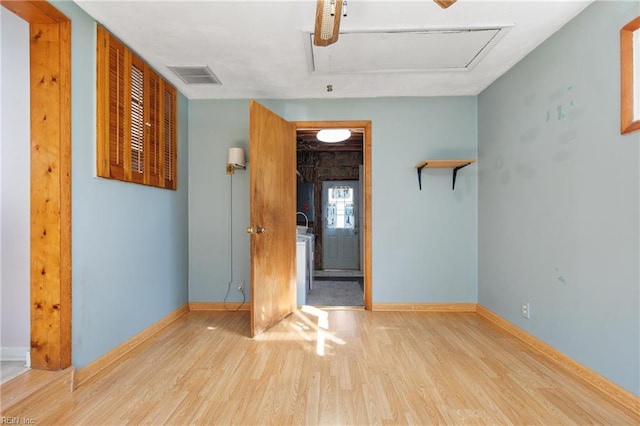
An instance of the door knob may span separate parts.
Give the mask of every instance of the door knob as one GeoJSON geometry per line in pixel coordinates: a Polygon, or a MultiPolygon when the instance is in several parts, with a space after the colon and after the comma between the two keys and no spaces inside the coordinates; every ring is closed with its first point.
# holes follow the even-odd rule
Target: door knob
{"type": "Polygon", "coordinates": [[[260,234],[265,232],[265,228],[260,226],[252,227],[254,226],[250,226],[246,228],[246,232],[249,234],[260,234]]]}

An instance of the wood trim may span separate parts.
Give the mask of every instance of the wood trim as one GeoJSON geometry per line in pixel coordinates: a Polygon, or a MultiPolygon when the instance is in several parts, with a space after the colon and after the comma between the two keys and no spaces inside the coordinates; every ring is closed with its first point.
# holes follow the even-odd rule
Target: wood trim
{"type": "Polygon", "coordinates": [[[251,311],[251,302],[246,302],[243,304],[239,302],[226,302],[228,303],[220,302],[189,302],[189,310],[194,311],[251,311]]]}
{"type": "Polygon", "coordinates": [[[495,324],[542,354],[562,368],[573,374],[631,411],[636,415],[640,416],[640,398],[604,377],[583,365],[532,335],[513,324],[481,305],[478,305],[477,312],[480,316],[495,324]]]}
{"type": "Polygon", "coordinates": [[[46,1],[2,1],[2,5],[29,23],[30,45],[31,186],[30,213],[31,269],[30,273],[31,357],[32,369],[58,370],[71,366],[71,23],[67,17],[46,1]]]}
{"type": "Polygon", "coordinates": [[[473,303],[423,303],[419,304],[399,303],[377,303],[373,305],[373,310],[383,312],[383,311],[390,312],[412,311],[419,312],[455,312],[459,313],[468,312],[476,312],[477,304],[473,303]]]}
{"type": "Polygon", "coordinates": [[[620,33],[621,86],[621,134],[624,134],[640,130],[640,120],[634,120],[634,93],[638,93],[638,88],[634,88],[634,56],[633,35],[634,31],[640,29],[640,16],[633,20],[621,28],[620,33]]]}
{"type": "Polygon", "coordinates": [[[72,192],[71,175],[72,163],[71,140],[71,21],[67,20],[59,23],[60,37],[60,59],[61,63],[59,69],[60,91],[60,131],[59,163],[60,195],[59,229],[60,235],[60,305],[60,369],[65,369],[71,366],[72,358],[72,254],[72,211],[71,200],[72,192]]]}
{"type": "Polygon", "coordinates": [[[96,97],[98,101],[96,109],[97,143],[96,168],[97,176],[106,178],[110,177],[109,144],[109,113],[108,102],[101,101],[109,98],[109,83],[108,74],[103,76],[104,70],[109,70],[109,35],[103,27],[99,25],[97,27],[97,38],[96,59],[97,63],[96,86],[96,97]]]}
{"type": "Polygon", "coordinates": [[[364,266],[363,264],[364,275],[363,280],[365,309],[369,310],[373,310],[372,289],[372,259],[371,255],[372,251],[372,155],[371,151],[372,145],[372,129],[370,121],[364,126],[365,132],[363,146],[363,152],[364,172],[365,178],[364,187],[365,193],[363,198],[365,206],[364,215],[364,255],[364,266]]]}
{"type": "Polygon", "coordinates": [[[318,129],[343,128],[364,128],[363,151],[364,181],[364,224],[363,229],[364,251],[363,280],[365,309],[369,310],[373,310],[372,293],[372,260],[371,256],[372,250],[372,153],[372,122],[368,120],[366,121],[297,121],[293,122],[297,129],[307,129],[311,128],[318,129]]]}
{"type": "Polygon", "coordinates": [[[141,344],[151,338],[164,328],[181,317],[189,311],[189,303],[184,305],[129,339],[124,342],[78,371],[75,376],[75,382],[76,386],[80,386],[100,373],[133,350],[141,344]]]}

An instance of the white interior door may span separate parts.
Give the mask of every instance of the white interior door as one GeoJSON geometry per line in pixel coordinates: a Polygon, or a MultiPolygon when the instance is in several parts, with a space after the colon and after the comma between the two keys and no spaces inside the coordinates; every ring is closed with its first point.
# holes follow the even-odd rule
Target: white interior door
{"type": "Polygon", "coordinates": [[[359,185],[358,181],[324,181],[322,197],[323,211],[323,237],[322,241],[323,251],[323,269],[360,270],[359,231],[359,202],[358,191],[359,185]]]}

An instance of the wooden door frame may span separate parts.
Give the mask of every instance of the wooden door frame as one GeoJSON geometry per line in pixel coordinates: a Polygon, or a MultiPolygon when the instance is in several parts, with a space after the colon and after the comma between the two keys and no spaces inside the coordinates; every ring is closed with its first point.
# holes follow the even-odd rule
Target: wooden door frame
{"type": "Polygon", "coordinates": [[[371,201],[372,197],[371,190],[371,178],[372,174],[371,165],[371,121],[293,121],[296,130],[314,128],[322,129],[337,128],[360,128],[364,129],[363,147],[363,155],[364,177],[362,198],[364,203],[364,224],[362,224],[364,245],[362,248],[364,261],[363,270],[364,304],[366,310],[372,310],[372,283],[371,240],[372,224],[371,201]]]}
{"type": "Polygon", "coordinates": [[[30,53],[30,242],[30,355],[32,368],[46,370],[61,370],[71,365],[71,93],[71,20],[46,1],[14,1],[0,0],[2,6],[29,23],[30,53]]]}

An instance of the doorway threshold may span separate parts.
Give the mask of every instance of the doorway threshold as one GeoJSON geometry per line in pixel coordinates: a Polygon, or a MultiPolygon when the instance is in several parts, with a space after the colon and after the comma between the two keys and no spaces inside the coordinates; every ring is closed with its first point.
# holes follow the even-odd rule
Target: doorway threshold
{"type": "Polygon", "coordinates": [[[355,270],[331,269],[326,269],[322,270],[314,270],[314,278],[333,277],[364,277],[363,271],[355,270]]]}

